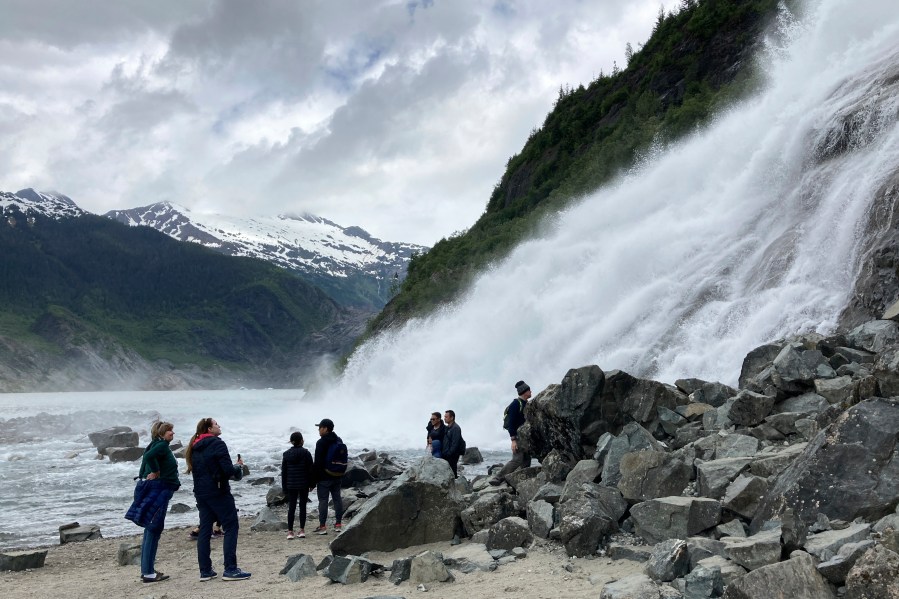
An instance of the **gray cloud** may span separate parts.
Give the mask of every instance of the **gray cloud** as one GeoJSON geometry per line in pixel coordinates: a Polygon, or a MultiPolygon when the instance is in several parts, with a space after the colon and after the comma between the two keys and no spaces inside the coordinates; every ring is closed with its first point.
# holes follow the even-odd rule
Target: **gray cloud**
{"type": "Polygon", "coordinates": [[[0,0],[0,190],[32,186],[64,192],[94,213],[169,199],[196,209],[232,213],[314,212],[345,225],[359,224],[382,238],[429,243],[471,225],[480,214],[509,157],[520,149],[531,128],[541,125],[560,85],[585,83],[623,56],[624,42],[643,42],[653,23],[659,0],[612,0],[601,3],[522,1],[292,1],[239,2],[230,0],[148,2],[138,1],[0,0]]]}

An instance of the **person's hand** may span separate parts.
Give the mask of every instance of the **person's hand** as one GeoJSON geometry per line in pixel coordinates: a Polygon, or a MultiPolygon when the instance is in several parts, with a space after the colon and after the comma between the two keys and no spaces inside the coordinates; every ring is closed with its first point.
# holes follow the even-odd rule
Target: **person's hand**
{"type": "Polygon", "coordinates": [[[159,474],[155,472],[151,472],[151,473],[147,475],[147,480],[153,480],[157,478],[158,478],[159,474]]]}
{"type": "Polygon", "coordinates": [[[516,439],[512,439],[511,442],[511,448],[513,452],[514,453],[518,451],[518,446],[517,441],[516,439]]]}

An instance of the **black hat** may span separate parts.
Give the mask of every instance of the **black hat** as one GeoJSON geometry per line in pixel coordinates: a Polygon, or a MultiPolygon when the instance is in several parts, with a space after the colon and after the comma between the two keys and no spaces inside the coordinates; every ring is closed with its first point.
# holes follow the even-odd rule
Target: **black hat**
{"type": "Polygon", "coordinates": [[[325,418],[326,419],[322,419],[319,423],[314,426],[319,427],[325,427],[329,429],[329,430],[333,430],[334,426],[334,424],[332,420],[325,418]]]}
{"type": "Polygon", "coordinates": [[[522,395],[531,389],[523,380],[518,382],[514,385],[520,397],[522,395]]]}

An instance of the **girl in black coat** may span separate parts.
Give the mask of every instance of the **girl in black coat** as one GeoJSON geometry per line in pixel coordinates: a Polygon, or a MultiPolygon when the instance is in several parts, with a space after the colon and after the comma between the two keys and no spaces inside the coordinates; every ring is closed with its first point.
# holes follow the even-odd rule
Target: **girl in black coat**
{"type": "Polygon", "coordinates": [[[309,491],[314,485],[312,478],[313,460],[310,452],[303,447],[304,441],[301,432],[293,432],[290,437],[292,447],[283,453],[282,466],[282,487],[286,495],[288,506],[288,530],[287,539],[294,539],[294,524],[296,508],[298,501],[300,506],[300,528],[297,537],[305,538],[306,513],[309,491]]]}

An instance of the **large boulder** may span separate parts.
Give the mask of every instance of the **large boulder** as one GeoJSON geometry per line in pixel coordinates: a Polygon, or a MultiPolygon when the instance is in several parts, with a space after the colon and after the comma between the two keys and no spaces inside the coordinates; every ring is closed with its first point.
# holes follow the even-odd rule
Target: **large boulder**
{"type": "Polygon", "coordinates": [[[512,496],[504,492],[499,492],[480,496],[473,504],[462,510],[460,515],[465,531],[469,536],[481,530],[487,529],[495,523],[507,517],[517,515],[518,511],[512,496]]]}
{"type": "Polygon", "coordinates": [[[392,551],[396,549],[441,541],[451,540],[456,532],[462,506],[461,497],[454,483],[453,473],[446,461],[427,456],[409,468],[384,491],[368,501],[343,531],[329,546],[335,555],[358,554],[369,551],[392,551]]]}
{"type": "Polygon", "coordinates": [[[851,331],[847,336],[847,344],[850,348],[875,353],[881,353],[889,346],[899,344],[899,324],[891,320],[875,320],[860,325],[851,331]]]}
{"type": "Polygon", "coordinates": [[[569,370],[559,385],[551,385],[531,400],[527,407],[527,423],[518,429],[519,444],[537,458],[541,460],[555,448],[566,461],[573,462],[590,457],[600,436],[606,431],[619,429],[623,421],[614,397],[604,393],[605,373],[597,366],[593,365],[569,370]]]}
{"type": "Polygon", "coordinates": [[[651,433],[637,423],[631,422],[624,426],[619,434],[615,436],[607,433],[598,441],[594,455],[595,459],[601,467],[601,481],[603,485],[616,487],[621,478],[620,463],[622,458],[626,454],[638,451],[649,450],[664,452],[666,448],[653,437],[651,433]]]}
{"type": "Polygon", "coordinates": [[[107,457],[113,462],[137,461],[143,458],[144,448],[138,447],[107,447],[105,450],[107,457]]]}
{"type": "Polygon", "coordinates": [[[711,499],[675,496],[655,499],[637,504],[631,508],[631,518],[634,523],[636,534],[648,542],[654,544],[668,539],[677,538],[683,539],[718,525],[720,521],[721,506],[719,502],[711,499]]]}
{"type": "Polygon", "coordinates": [[[601,540],[616,529],[618,521],[626,511],[626,504],[617,490],[588,483],[584,483],[577,494],[559,505],[559,524],[560,540],[564,545],[569,556],[586,556],[595,553],[601,540]]]}
{"type": "Polygon", "coordinates": [[[883,517],[893,511],[899,501],[899,454],[896,449],[899,432],[899,399],[872,398],[854,406],[842,414],[831,427],[820,432],[792,464],[780,473],[762,503],[752,523],[752,531],[758,530],[764,521],[774,519],[786,509],[790,507],[803,522],[810,525],[817,519],[819,511],[830,518],[851,521],[860,516],[870,520],[883,517]]]}
{"type": "Polygon", "coordinates": [[[761,567],[732,582],[728,585],[723,597],[727,599],[757,599],[761,597],[788,597],[792,599],[835,599],[836,595],[832,587],[817,570],[814,559],[806,553],[796,552],[789,560],[761,567]]]}
{"type": "Polygon", "coordinates": [[[899,555],[880,545],[876,545],[859,558],[846,577],[846,599],[896,599],[899,595],[899,555]]]}
{"type": "Polygon", "coordinates": [[[82,526],[77,522],[65,525],[59,527],[60,545],[75,542],[81,542],[103,538],[99,525],[88,525],[82,526]]]}
{"type": "Polygon", "coordinates": [[[100,454],[105,454],[105,450],[109,447],[136,447],[139,442],[139,435],[129,427],[125,426],[118,426],[94,432],[88,434],[88,438],[100,454]]]}
{"type": "Polygon", "coordinates": [[[31,550],[6,552],[0,553],[0,571],[21,571],[29,569],[43,568],[48,550],[31,550]]]}
{"type": "Polygon", "coordinates": [[[679,459],[666,452],[648,450],[628,453],[623,456],[620,463],[621,478],[617,487],[629,502],[636,503],[650,499],[681,494],[690,481],[692,474],[692,468],[679,459]]]}
{"type": "Polygon", "coordinates": [[[517,517],[510,517],[499,521],[490,527],[488,538],[486,545],[487,550],[494,550],[499,549],[510,550],[516,547],[528,547],[534,541],[534,534],[529,530],[528,522],[521,518],[517,517]]]}

